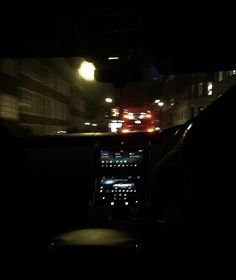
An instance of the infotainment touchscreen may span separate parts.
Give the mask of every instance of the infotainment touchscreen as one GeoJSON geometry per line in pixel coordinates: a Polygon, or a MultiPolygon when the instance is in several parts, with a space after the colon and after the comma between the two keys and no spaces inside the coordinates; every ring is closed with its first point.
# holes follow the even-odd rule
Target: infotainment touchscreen
{"type": "Polygon", "coordinates": [[[140,194],[140,189],[143,183],[141,175],[114,176],[110,175],[106,175],[99,178],[97,182],[96,193],[96,201],[99,201],[108,205],[114,206],[120,203],[126,206],[134,204],[134,205],[138,206],[139,202],[140,194]]]}
{"type": "Polygon", "coordinates": [[[132,177],[135,177],[133,176],[127,176],[127,178],[111,178],[105,177],[101,178],[100,182],[100,186],[101,186],[104,188],[124,189],[133,189],[135,186],[135,181],[137,181],[137,179],[132,177]]]}
{"type": "Polygon", "coordinates": [[[101,150],[100,153],[100,166],[103,167],[138,167],[142,165],[143,165],[144,157],[144,151],[142,150],[101,150]]]}

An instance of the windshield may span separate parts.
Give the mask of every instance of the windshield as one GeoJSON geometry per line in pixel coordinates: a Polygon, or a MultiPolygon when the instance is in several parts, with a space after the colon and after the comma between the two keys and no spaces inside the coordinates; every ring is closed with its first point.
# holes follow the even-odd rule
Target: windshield
{"type": "Polygon", "coordinates": [[[94,66],[81,58],[36,58],[34,59],[0,59],[0,119],[3,124],[17,134],[26,135],[55,135],[88,132],[110,132],[114,133],[141,132],[152,133],[175,125],[179,125],[197,116],[210,104],[236,82],[236,70],[221,71],[212,73],[196,73],[177,75],[161,75],[151,61],[147,61],[143,70],[144,76],[139,82],[129,83],[120,89],[109,83],[97,82],[94,78],[94,66]]]}

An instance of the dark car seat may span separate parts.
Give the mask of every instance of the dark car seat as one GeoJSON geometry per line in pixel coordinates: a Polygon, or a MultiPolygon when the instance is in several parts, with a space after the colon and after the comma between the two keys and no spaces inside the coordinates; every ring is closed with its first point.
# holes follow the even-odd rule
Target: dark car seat
{"type": "Polygon", "coordinates": [[[234,130],[235,124],[235,114],[236,86],[234,86],[203,112],[196,120],[186,137],[183,147],[183,159],[185,163],[186,177],[186,183],[188,187],[189,208],[189,224],[192,231],[192,240],[190,239],[189,245],[195,248],[196,256],[201,256],[201,260],[205,263],[212,262],[215,266],[217,262],[220,266],[229,265],[232,260],[230,252],[233,251],[235,241],[234,234],[235,232],[233,223],[235,210],[234,192],[235,178],[234,174],[235,138],[235,134],[234,130]]]}
{"type": "Polygon", "coordinates": [[[235,139],[234,133],[235,121],[235,114],[236,86],[234,86],[205,110],[199,117],[195,119],[192,126],[188,131],[182,144],[178,145],[158,163],[152,177],[152,202],[150,210],[151,219],[155,222],[159,221],[152,238],[151,244],[156,243],[156,247],[161,247],[163,253],[166,257],[167,262],[174,264],[183,264],[202,266],[213,264],[229,265],[232,260],[231,256],[234,246],[234,215],[235,211],[234,192],[234,169],[235,139]]]}
{"type": "Polygon", "coordinates": [[[2,263],[1,268],[6,271],[8,276],[17,274],[17,275],[29,273],[32,268],[38,261],[39,254],[42,244],[43,237],[42,236],[43,231],[40,227],[37,219],[32,213],[29,203],[30,190],[29,189],[29,157],[26,147],[25,149],[24,139],[15,135],[5,122],[0,122],[0,154],[1,160],[0,164],[1,200],[1,245],[2,263]]]}

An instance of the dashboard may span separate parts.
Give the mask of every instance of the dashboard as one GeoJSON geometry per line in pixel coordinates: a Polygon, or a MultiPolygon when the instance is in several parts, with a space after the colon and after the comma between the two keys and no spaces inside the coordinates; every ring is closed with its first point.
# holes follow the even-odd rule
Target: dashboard
{"type": "MultiPolygon", "coordinates": [[[[147,219],[147,210],[150,194],[150,166],[153,167],[157,161],[156,152],[161,150],[160,137],[136,134],[127,136],[115,135],[93,137],[89,136],[77,137],[61,137],[35,138],[23,141],[29,159],[28,174],[24,174],[24,179],[28,183],[25,189],[25,198],[27,203],[21,203],[23,210],[30,218],[24,223],[30,226],[42,239],[42,244],[46,244],[59,234],[68,232],[85,234],[79,237],[88,245],[90,241],[85,229],[89,229],[92,234],[91,239],[100,246],[76,246],[76,250],[82,250],[82,259],[86,250],[94,252],[105,249],[100,245],[106,242],[108,238],[98,235],[98,242],[96,232],[105,232],[121,232],[130,235],[129,243],[133,253],[137,248],[136,244],[141,244],[145,234],[145,226],[147,219]]],[[[108,240],[114,241],[113,233],[108,240]]],[[[122,247],[122,251],[126,254],[127,250],[122,247]]],[[[113,244],[108,250],[114,250],[113,244]]]]}
{"type": "Polygon", "coordinates": [[[113,220],[114,222],[121,219],[126,221],[131,219],[136,220],[142,219],[145,214],[149,189],[148,188],[148,181],[150,170],[155,164],[162,143],[158,142],[160,138],[158,135],[137,134],[125,135],[111,135],[78,135],[70,137],[63,136],[59,137],[36,137],[24,140],[24,144],[27,150],[30,162],[29,169],[27,176],[29,194],[33,199],[32,204],[35,210],[36,217],[38,212],[47,213],[42,220],[42,224],[50,224],[52,218],[56,225],[73,228],[93,225],[96,221],[100,219],[99,213],[103,213],[101,218],[113,220]]]}

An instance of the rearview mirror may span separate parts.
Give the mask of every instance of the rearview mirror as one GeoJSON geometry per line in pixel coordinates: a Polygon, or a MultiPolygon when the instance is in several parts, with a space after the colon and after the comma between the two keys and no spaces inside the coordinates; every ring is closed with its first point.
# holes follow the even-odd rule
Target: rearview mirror
{"type": "Polygon", "coordinates": [[[143,71],[139,68],[133,65],[127,64],[118,64],[120,63],[113,65],[108,65],[97,67],[96,68],[94,75],[96,80],[100,82],[107,83],[111,83],[116,86],[120,87],[124,87],[127,83],[137,82],[141,80],[143,75],[143,71]]]}

